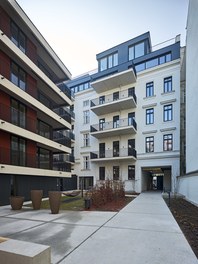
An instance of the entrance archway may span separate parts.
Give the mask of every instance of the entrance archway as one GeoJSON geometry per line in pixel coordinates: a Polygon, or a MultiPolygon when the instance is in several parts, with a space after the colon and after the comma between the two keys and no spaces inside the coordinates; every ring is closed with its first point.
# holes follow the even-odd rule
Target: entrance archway
{"type": "Polygon", "coordinates": [[[158,190],[162,191],[163,190],[170,191],[171,189],[171,167],[142,167],[142,191],[154,190],[158,190]]]}

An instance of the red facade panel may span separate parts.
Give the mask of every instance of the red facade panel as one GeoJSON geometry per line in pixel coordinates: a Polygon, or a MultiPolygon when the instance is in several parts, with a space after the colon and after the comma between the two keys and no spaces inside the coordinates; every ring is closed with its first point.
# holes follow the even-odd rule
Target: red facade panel
{"type": "Polygon", "coordinates": [[[8,121],[10,120],[10,96],[7,94],[0,90],[0,119],[2,119],[8,121]]]}
{"type": "Polygon", "coordinates": [[[35,98],[37,98],[37,82],[32,76],[28,75],[27,76],[27,93],[34,97],[35,98]]]}
{"type": "Polygon", "coordinates": [[[10,134],[1,130],[0,131],[0,163],[5,164],[10,164],[10,134]]]}
{"type": "Polygon", "coordinates": [[[10,18],[8,14],[0,7],[0,28],[9,38],[11,34],[10,33],[10,18]]]}
{"type": "Polygon", "coordinates": [[[10,58],[4,53],[0,50],[0,74],[4,76],[5,78],[10,79],[10,58]]]}
{"type": "Polygon", "coordinates": [[[27,141],[27,150],[26,148],[27,154],[27,167],[32,167],[36,168],[37,166],[37,161],[36,163],[37,157],[37,147],[36,142],[31,141],[27,141]]]}
{"type": "Polygon", "coordinates": [[[27,129],[35,133],[36,133],[37,123],[37,112],[34,110],[30,108],[27,108],[27,129]]]}
{"type": "Polygon", "coordinates": [[[37,60],[37,49],[35,45],[28,39],[27,40],[27,53],[26,53],[29,58],[36,64],[37,60]]]}

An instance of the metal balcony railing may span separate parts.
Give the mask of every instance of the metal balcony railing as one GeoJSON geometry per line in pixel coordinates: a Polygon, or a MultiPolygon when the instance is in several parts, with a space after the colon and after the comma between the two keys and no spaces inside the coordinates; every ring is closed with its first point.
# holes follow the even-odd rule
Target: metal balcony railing
{"type": "Polygon", "coordinates": [[[53,141],[55,141],[65,146],[70,147],[71,147],[71,139],[75,138],[73,133],[69,131],[65,131],[65,134],[57,133],[57,131],[53,132],[53,137],[51,132],[52,130],[50,126],[48,130],[44,129],[39,129],[38,131],[38,123],[37,119],[33,119],[30,115],[28,115],[25,109],[25,107],[23,112],[18,110],[15,108],[1,104],[0,105],[0,118],[12,124],[22,128],[39,135],[49,139],[53,141]]]}
{"type": "Polygon", "coordinates": [[[102,98],[102,97],[97,98],[92,100],[91,101],[90,103],[91,107],[103,105],[114,102],[118,102],[122,100],[127,98],[131,98],[132,97],[136,103],[137,99],[137,96],[136,98],[135,92],[130,92],[127,88],[126,90],[120,91],[118,97],[115,97],[114,94],[107,95],[102,98]]]}
{"type": "Polygon", "coordinates": [[[25,150],[23,151],[12,150],[8,148],[2,148],[1,146],[0,151],[0,164],[10,165],[24,167],[38,168],[41,169],[67,171],[71,171],[71,167],[70,163],[74,161],[74,157],[71,155],[65,155],[66,159],[62,160],[63,159],[58,157],[62,155],[63,154],[54,154],[50,152],[46,155],[41,155],[43,154],[38,155],[38,153],[33,154],[25,150]]]}
{"type": "Polygon", "coordinates": [[[121,119],[114,121],[107,122],[96,124],[90,126],[90,132],[105,131],[113,129],[124,128],[131,127],[135,127],[133,128],[137,129],[137,125],[135,120],[134,119],[130,119],[126,118],[125,119],[121,119]]]}
{"type": "Polygon", "coordinates": [[[126,157],[132,156],[132,157],[136,158],[136,151],[135,149],[127,148],[123,148],[121,149],[115,149],[100,151],[95,151],[90,153],[90,158],[93,159],[109,158],[126,157]]]}

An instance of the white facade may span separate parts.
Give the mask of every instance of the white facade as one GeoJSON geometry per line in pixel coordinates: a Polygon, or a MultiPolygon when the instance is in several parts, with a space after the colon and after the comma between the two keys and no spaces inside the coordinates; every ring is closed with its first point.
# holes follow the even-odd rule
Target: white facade
{"type": "Polygon", "coordinates": [[[74,110],[76,114],[74,129],[76,137],[74,152],[75,158],[74,174],[80,177],[88,177],[93,176],[95,185],[100,178],[99,173],[100,167],[105,167],[105,179],[113,179],[114,170],[113,167],[119,167],[119,179],[125,182],[125,190],[140,192],[146,190],[152,189],[152,183],[153,175],[163,175],[163,188],[174,191],[176,183],[176,178],[179,174],[180,142],[180,58],[161,65],[139,72],[134,82],[106,90],[102,89],[102,80],[98,86],[101,92],[97,93],[93,88],[76,93],[75,96],[74,110]],[[85,157],[91,157],[91,153],[99,154],[99,143],[105,143],[105,157],[90,158],[88,167],[86,168],[85,157]],[[172,150],[164,151],[163,144],[164,135],[172,134],[172,150]],[[154,136],[154,152],[146,153],[145,143],[146,137],[154,136]],[[172,104],[172,121],[163,121],[164,111],[164,106],[172,104]],[[146,109],[154,108],[154,120],[153,124],[146,124],[146,109]],[[164,93],[164,78],[172,77],[172,91],[164,93]],[[135,140],[135,148],[138,155],[125,155],[129,149],[129,145],[128,140],[135,140]],[[137,98],[137,102],[127,103],[132,98],[127,98],[128,89],[135,87],[135,93],[137,98]],[[154,94],[146,98],[146,84],[153,81],[154,87],[154,94]],[[129,114],[135,112],[135,120],[137,124],[137,128],[128,126],[129,114]],[[119,157],[115,157],[109,153],[113,153],[113,142],[119,141],[119,157]],[[91,100],[99,102],[99,96],[105,96],[105,104],[94,106],[90,106],[91,100]],[[135,166],[135,179],[129,179],[128,166],[135,166]],[[115,116],[119,116],[119,124],[117,128],[112,128],[113,121],[115,116]],[[84,111],[89,111],[90,117],[89,123],[85,124],[84,111]],[[112,100],[114,92],[119,92],[120,97],[116,102],[112,100]],[[99,119],[105,119],[105,125],[100,132],[99,119]],[[89,143],[86,147],[85,134],[89,134],[89,143]],[[90,131],[90,126],[96,127],[97,131],[90,131]]]}
{"type": "Polygon", "coordinates": [[[136,136],[137,141],[136,148],[137,152],[136,173],[136,189],[138,192],[148,190],[150,182],[148,178],[151,171],[159,173],[161,169],[166,171],[166,181],[164,177],[164,189],[174,191],[175,185],[175,179],[179,174],[180,140],[180,130],[179,126],[180,122],[180,61],[176,60],[160,66],[149,69],[138,74],[136,88],[136,94],[138,99],[137,104],[136,118],[138,120],[138,132],[136,136]],[[172,151],[164,151],[163,146],[163,136],[171,133],[173,140],[173,147],[172,151]],[[173,117],[171,121],[164,122],[163,117],[164,106],[172,104],[173,110],[173,117]],[[154,136],[154,152],[150,153],[145,153],[145,137],[154,136]],[[145,115],[146,109],[154,108],[154,124],[146,124],[145,115]],[[164,82],[164,78],[172,77],[172,91],[165,94],[163,90],[164,82]],[[146,97],[146,92],[145,87],[148,82],[154,82],[154,95],[150,97],[146,97]]]}
{"type": "Polygon", "coordinates": [[[198,33],[197,29],[198,27],[198,19],[197,14],[198,6],[198,2],[193,0],[189,0],[189,6],[187,24],[186,52],[186,175],[178,177],[178,192],[186,196],[186,198],[195,203],[198,204],[197,185],[198,187],[198,160],[197,156],[198,148],[197,136],[198,126],[197,118],[198,114],[197,102],[198,98],[197,88],[198,78],[197,72],[198,64],[198,45],[197,47],[198,33]]]}

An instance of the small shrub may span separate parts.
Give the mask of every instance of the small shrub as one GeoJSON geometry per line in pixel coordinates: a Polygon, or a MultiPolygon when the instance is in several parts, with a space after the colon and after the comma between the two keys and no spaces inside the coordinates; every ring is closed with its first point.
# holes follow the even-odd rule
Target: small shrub
{"type": "Polygon", "coordinates": [[[91,193],[92,202],[93,206],[97,207],[97,208],[110,202],[120,200],[118,199],[122,199],[125,197],[124,184],[122,181],[117,181],[107,180],[103,182],[95,185],[92,190],[91,193]]]}

